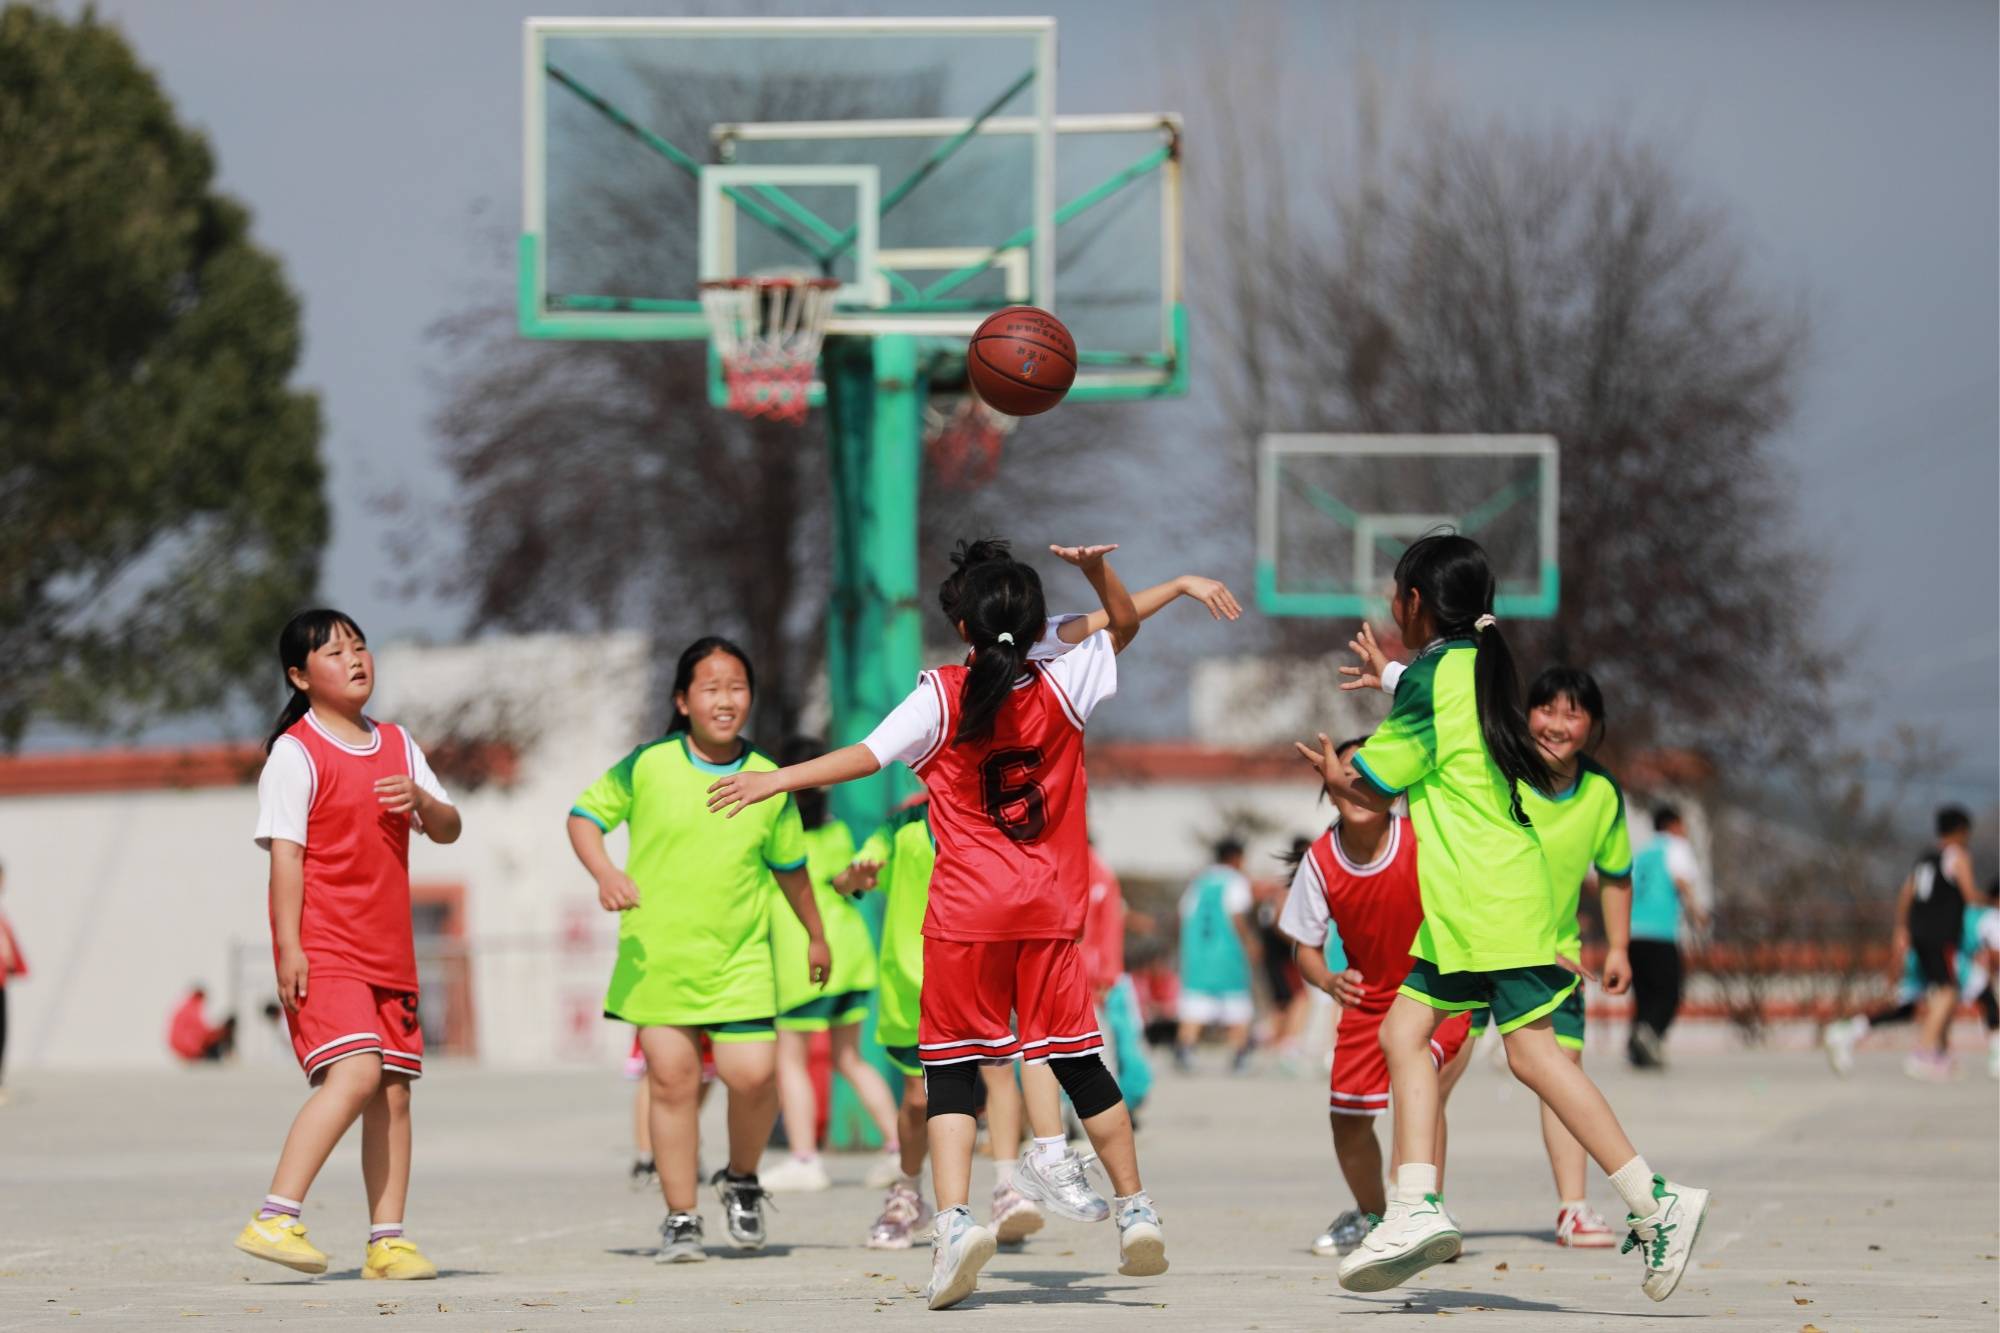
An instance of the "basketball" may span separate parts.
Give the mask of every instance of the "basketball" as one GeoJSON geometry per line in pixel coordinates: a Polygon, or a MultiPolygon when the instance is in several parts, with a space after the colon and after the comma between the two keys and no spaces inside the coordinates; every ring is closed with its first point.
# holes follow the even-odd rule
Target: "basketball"
{"type": "Polygon", "coordinates": [[[984,321],[972,337],[967,354],[968,376],[979,398],[998,412],[1023,418],[1046,412],[1063,400],[1076,377],[1076,346],[1068,329],[1048,311],[1029,306],[1016,306],[999,311],[984,321]]]}

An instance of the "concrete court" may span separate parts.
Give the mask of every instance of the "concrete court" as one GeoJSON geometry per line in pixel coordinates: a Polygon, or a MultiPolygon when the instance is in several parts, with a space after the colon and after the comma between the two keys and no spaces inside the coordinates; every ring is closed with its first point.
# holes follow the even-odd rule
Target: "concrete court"
{"type": "MultiPolygon", "coordinates": [[[[1557,1250],[1549,1234],[1554,1208],[1530,1098],[1481,1055],[1454,1103],[1450,1203],[1469,1233],[1466,1257],[1393,1294],[1347,1296],[1306,1245],[1345,1200],[1332,1165],[1320,1078],[1164,1076],[1143,1125],[1142,1160],[1167,1224],[1173,1272],[1155,1281],[1118,1278],[1113,1230],[1057,1223],[987,1269],[981,1294],[944,1320],[979,1329],[1126,1326],[1250,1329],[1434,1326],[1440,1318],[1496,1329],[1619,1329],[1698,1318],[1708,1327],[1754,1330],[1994,1329],[1996,1325],[1996,1088],[1976,1065],[1954,1086],[1912,1084],[1888,1049],[1864,1053],[1856,1076],[1838,1081],[1812,1052],[1687,1052],[1666,1078],[1632,1075],[1604,1056],[1592,1057],[1629,1128],[1657,1166],[1717,1191],[1694,1271],[1666,1305],[1644,1299],[1632,1256],[1557,1250]]],[[[932,1320],[918,1298],[929,1252],[878,1253],[859,1246],[878,1199],[857,1185],[779,1200],[766,1253],[664,1269],[649,1259],[661,1202],[625,1189],[628,1088],[613,1072],[533,1074],[443,1066],[420,1084],[411,1232],[447,1272],[437,1283],[389,1284],[356,1280],[365,1220],[353,1140],[339,1150],[306,1209],[314,1240],[334,1255],[334,1272],[311,1281],[237,1254],[229,1242],[260,1194],[302,1085],[287,1071],[226,1069],[114,1075],[20,1073],[0,1117],[0,1327],[352,1327],[359,1316],[468,1328],[874,1329],[932,1320]]],[[[859,1181],[865,1161],[834,1158],[835,1177],[859,1181]]],[[[1594,1202],[1614,1213],[1609,1187],[1594,1176],[1594,1202]]],[[[711,1242],[721,1233],[719,1209],[707,1203],[711,1242]]]]}

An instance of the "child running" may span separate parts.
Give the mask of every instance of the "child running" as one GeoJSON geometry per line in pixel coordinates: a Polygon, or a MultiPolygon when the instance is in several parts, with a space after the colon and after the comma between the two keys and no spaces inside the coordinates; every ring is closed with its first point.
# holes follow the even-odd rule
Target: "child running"
{"type": "MultiPolygon", "coordinates": [[[[824,1190],[832,1184],[815,1148],[819,1103],[809,1069],[809,1048],[813,1033],[828,1032],[834,1070],[846,1079],[893,1153],[898,1152],[896,1107],[888,1086],[860,1050],[861,1028],[877,978],[874,942],[857,907],[842,891],[842,877],[854,859],[854,841],[846,823],[831,816],[825,791],[805,788],[794,795],[804,830],[809,876],[835,969],[822,988],[811,984],[806,930],[793,914],[773,903],[771,943],[777,983],[776,1055],[781,1114],[790,1150],[789,1159],[764,1175],[763,1184],[773,1192],[824,1190]]],[[[823,743],[798,736],[787,742],[780,758],[786,763],[800,763],[824,753],[823,743]]]]}
{"type": "Polygon", "coordinates": [[[765,1244],[764,1193],[756,1171],[777,1115],[774,1050],[777,995],[771,945],[773,878],[808,935],[803,963],[812,984],[824,986],[833,965],[807,872],[807,848],[797,806],[789,798],[726,827],[705,817],[705,790],[719,775],[772,772],[777,766],[740,735],[754,699],[754,674],[747,654],[726,639],[708,636],[693,643],[678,659],[673,694],[675,717],[665,738],[638,746],[581,794],[566,821],[572,849],[596,882],[601,907],[620,914],[619,949],[604,1005],[606,1017],[637,1026],[651,1084],[651,1141],[667,1212],[657,1259],[666,1264],[707,1258],[697,1201],[702,1035],[711,1039],[717,1076],[728,1092],[729,1163],[713,1177],[735,1249],[760,1249],[765,1244]],[[625,870],[613,864],[604,835],[628,820],[632,827],[625,870]]]}
{"type": "MultiPolygon", "coordinates": [[[[1603,734],[1605,713],[1601,690],[1587,671],[1555,666],[1538,675],[1528,693],[1528,725],[1557,783],[1558,794],[1550,798],[1527,786],[1518,792],[1545,854],[1556,899],[1557,955],[1560,964],[1583,978],[1578,914],[1583,882],[1594,871],[1598,879],[1607,947],[1601,980],[1608,995],[1626,994],[1632,981],[1629,955],[1632,857],[1622,793],[1614,777],[1591,757],[1603,734]]],[[[1559,1202],[1555,1233],[1558,1246],[1605,1249],[1617,1242],[1611,1228],[1586,1200],[1586,1152],[1546,1103],[1541,1106],[1542,1130],[1559,1202]]],[[[1585,993],[1579,983],[1550,1016],[1556,1043],[1571,1061],[1581,1066],[1585,1044],[1585,993]]],[[[1470,1046],[1485,1031],[1490,1010],[1472,1010],[1470,1046]]]]}
{"type": "Polygon", "coordinates": [[[331,1151],[358,1117],[362,1123],[362,1173],[372,1221],[362,1272],[364,1279],[433,1279],[438,1270],[402,1232],[412,1156],[411,1085],[422,1073],[423,1047],[408,875],[409,834],[414,827],[439,844],[458,839],[462,820],[407,731],[364,714],[375,683],[373,658],[359,625],[340,611],[317,609],[296,614],[279,635],[279,661],[292,692],[266,745],[255,840],[269,855],[270,916],[279,998],[288,1016],[293,1048],[313,1090],[291,1126],[266,1198],[234,1242],[244,1252],[308,1274],[325,1273],[328,1256],[309,1243],[301,1218],[304,1199],[331,1151]]]}
{"type": "MultiPolygon", "coordinates": [[[[1348,782],[1332,741],[1298,746],[1332,794],[1380,811],[1406,792],[1420,851],[1418,870],[1425,917],[1410,948],[1415,962],[1382,1022],[1382,1041],[1396,1101],[1397,1177],[1382,1221],[1341,1264],[1338,1280],[1351,1291],[1391,1288],[1458,1253],[1463,1239],[1439,1201],[1434,1155],[1440,1100],[1429,1040],[1448,1016],[1489,1005],[1515,1075],[1547,1103],[1609,1176],[1630,1210],[1627,1249],[1638,1248],[1644,1263],[1643,1290],[1655,1301],[1671,1296],[1685,1270],[1706,1211],[1708,1194],[1658,1177],[1635,1150],[1596,1085],[1557,1046],[1550,1018],[1579,980],[1556,963],[1558,931],[1548,865],[1516,792],[1525,786],[1552,793],[1558,785],[1525,722],[1511,653],[1492,613],[1495,579],[1479,544],[1457,534],[1435,534],[1413,542],[1398,562],[1390,608],[1405,643],[1426,645],[1396,683],[1394,706],[1382,725],[1352,758],[1359,782],[1348,782]]],[[[1378,679],[1389,664],[1376,651],[1365,665],[1378,679]]]]}
{"type": "MultiPolygon", "coordinates": [[[[1303,851],[1278,921],[1279,930],[1299,947],[1294,950],[1304,981],[1331,995],[1343,1005],[1335,1042],[1328,1111],[1336,1158],[1357,1207],[1338,1216],[1314,1245],[1315,1253],[1349,1255],[1386,1210],[1383,1163],[1373,1121],[1389,1108],[1391,1083],[1379,1036],[1381,1023],[1410,968],[1409,945],[1424,915],[1417,877],[1417,842],[1409,820],[1336,795],[1339,820],[1303,851]],[[1336,974],[1324,956],[1328,940],[1337,937],[1348,965],[1336,974]]],[[[1451,1061],[1466,1038],[1466,1021],[1456,1018],[1441,1025],[1432,1038],[1432,1058],[1439,1067],[1451,1061]]],[[[1348,783],[1360,781],[1351,760],[1364,738],[1343,741],[1335,750],[1348,783]]],[[[1441,1181],[1444,1152],[1441,1116],[1436,1156],[1441,1181]]]]}
{"type": "Polygon", "coordinates": [[[911,764],[929,791],[938,849],[924,931],[925,976],[918,1049],[925,1073],[937,1214],[928,1305],[941,1310],[966,1299],[996,1247],[994,1233],[974,1222],[966,1202],[975,1137],[976,1066],[983,1061],[1051,1061],[1115,1187],[1123,1275],[1152,1276],[1168,1267],[1159,1217],[1141,1183],[1130,1123],[1116,1082],[1106,1069],[1078,944],[1088,886],[1082,732],[1096,706],[1117,690],[1117,656],[1140,629],[1137,608],[1105,558],[1114,547],[1051,547],[1053,553],[1082,570],[1100,596],[1109,624],[1051,663],[1031,662],[1029,651],[1048,623],[1040,579],[1030,567],[1008,559],[983,562],[967,570],[959,605],[961,633],[972,650],[971,664],[933,669],[866,741],[793,769],[735,774],[712,785],[711,807],[732,816],[783,792],[863,778],[893,759],[911,764]]]}

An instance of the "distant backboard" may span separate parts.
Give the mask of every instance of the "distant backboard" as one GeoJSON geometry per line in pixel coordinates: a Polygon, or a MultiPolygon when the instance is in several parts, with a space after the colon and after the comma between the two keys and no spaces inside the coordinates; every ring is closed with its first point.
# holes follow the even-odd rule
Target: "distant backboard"
{"type": "Polygon", "coordinates": [[[1476,539],[1488,551],[1498,582],[1495,610],[1501,616],[1550,617],[1559,608],[1560,584],[1557,554],[1559,491],[1558,449],[1549,436],[1270,435],[1260,442],[1257,587],[1259,606],[1268,614],[1290,616],[1367,616],[1382,613],[1397,561],[1413,539],[1445,527],[1476,539]]]}
{"type": "Polygon", "coordinates": [[[702,279],[791,269],[839,279],[844,286],[829,333],[968,334],[985,315],[1010,303],[1056,305],[1055,24],[1051,19],[537,19],[525,24],[525,155],[519,298],[523,333],[555,338],[702,339],[709,336],[697,289],[702,279]],[[894,136],[871,132],[879,122],[989,122],[1003,116],[1016,133],[894,136]],[[718,127],[808,126],[782,138],[718,134],[718,127]],[[875,193],[864,206],[864,177],[875,193]]]}

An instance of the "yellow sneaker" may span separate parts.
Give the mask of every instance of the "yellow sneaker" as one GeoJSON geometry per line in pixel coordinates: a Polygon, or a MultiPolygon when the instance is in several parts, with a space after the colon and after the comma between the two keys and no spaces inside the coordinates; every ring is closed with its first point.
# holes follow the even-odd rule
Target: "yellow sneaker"
{"type": "Polygon", "coordinates": [[[437,1275],[437,1267],[426,1258],[414,1243],[403,1237],[388,1237],[371,1243],[368,1247],[362,1273],[365,1279],[414,1280],[434,1279],[437,1275]]]}
{"type": "Polygon", "coordinates": [[[246,1253],[310,1275],[324,1273],[328,1266],[327,1256],[306,1241],[307,1230],[297,1218],[289,1216],[256,1216],[250,1221],[236,1239],[235,1247],[246,1253]]]}

